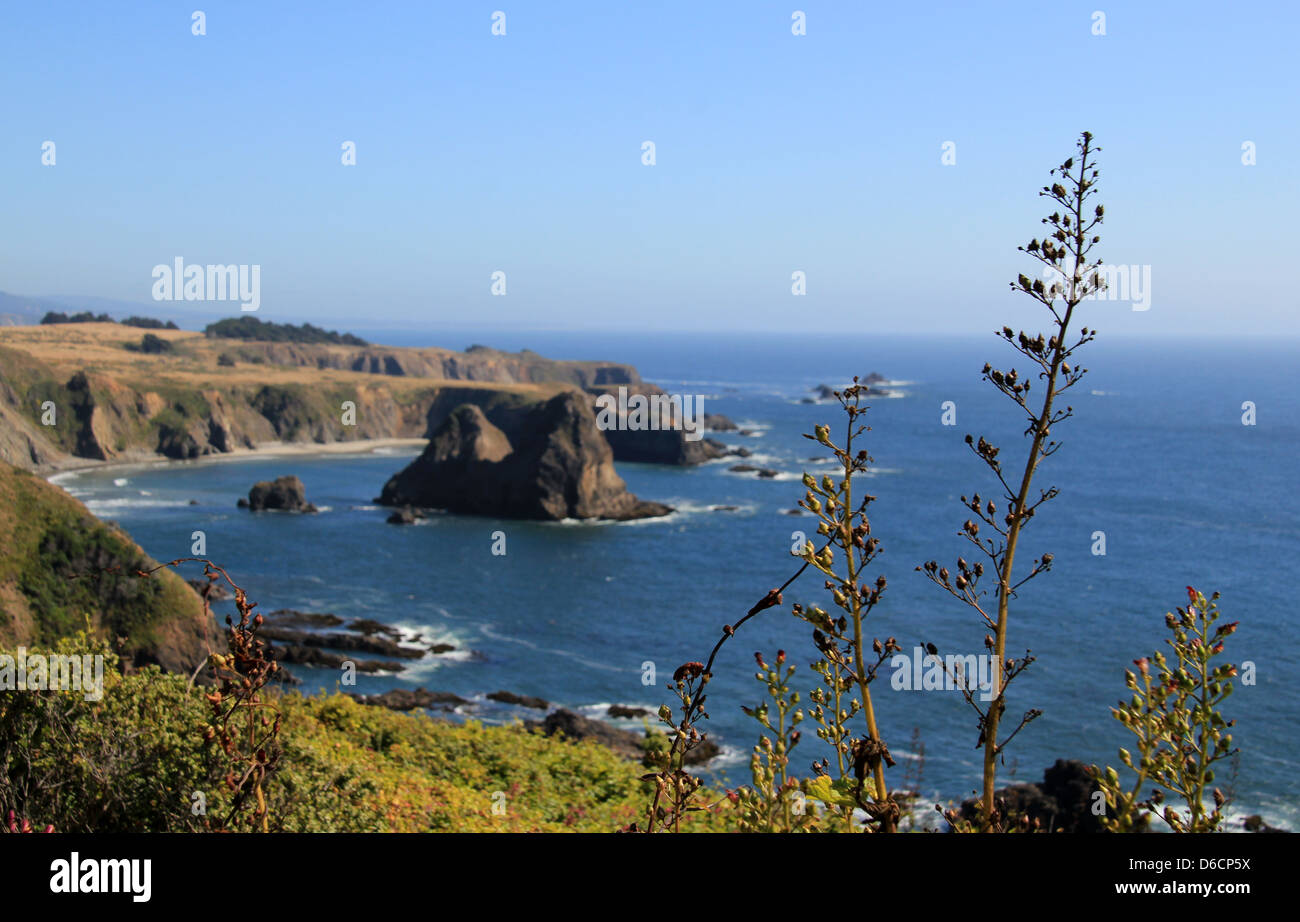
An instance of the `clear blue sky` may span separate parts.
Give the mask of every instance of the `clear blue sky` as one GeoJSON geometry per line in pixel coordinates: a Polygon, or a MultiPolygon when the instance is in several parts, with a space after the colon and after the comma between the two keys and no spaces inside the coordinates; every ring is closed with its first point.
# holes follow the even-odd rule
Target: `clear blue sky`
{"type": "Polygon", "coordinates": [[[794,330],[811,324],[871,331],[980,331],[1038,321],[1005,284],[1033,266],[1014,250],[1040,229],[1037,190],[1085,128],[1102,144],[1103,259],[1152,266],[1152,309],[1100,302],[1092,316],[1105,334],[1300,333],[1293,266],[1300,165],[1300,85],[1295,72],[1300,18],[1297,3],[1047,2],[561,2],[186,2],[2,4],[0,17],[0,290],[24,294],[82,294],[148,302],[156,263],[254,263],[262,266],[262,318],[356,328],[448,326],[677,330],[794,330]],[[489,274],[507,271],[508,296],[490,296],[489,274]],[[791,296],[791,271],[807,272],[808,296],[791,296]],[[356,142],[358,166],[340,165],[341,142],[356,142]],[[807,12],[807,36],[790,34],[793,9],[807,12]],[[207,35],[191,35],[191,10],[205,10],[207,35]],[[43,141],[56,141],[57,166],[40,165],[43,141]],[[505,10],[507,36],[491,36],[491,14],[505,10]],[[657,166],[641,165],[642,141],[656,142],[657,166]],[[942,142],[956,142],[957,165],[940,165],[942,142]],[[1258,165],[1241,165],[1242,142],[1256,142],[1258,165]],[[1092,11],[1106,11],[1106,36],[1092,35],[1092,11]]]}

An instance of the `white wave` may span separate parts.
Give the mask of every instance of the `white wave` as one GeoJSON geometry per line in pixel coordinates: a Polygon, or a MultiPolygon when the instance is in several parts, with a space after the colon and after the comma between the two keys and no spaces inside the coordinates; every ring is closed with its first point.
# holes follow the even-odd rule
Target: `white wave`
{"type": "Polygon", "coordinates": [[[611,524],[610,520],[594,519],[565,518],[560,520],[542,522],[542,526],[561,527],[583,527],[602,526],[611,524]]]}
{"type": "Polygon", "coordinates": [[[129,482],[128,478],[116,478],[113,480],[113,484],[118,487],[126,486],[129,482]]]}
{"type": "Polygon", "coordinates": [[[704,765],[707,770],[715,771],[734,768],[742,766],[748,766],[752,749],[743,749],[723,743],[719,743],[720,750],[718,755],[704,765]]]}
{"type": "MultiPolygon", "coordinates": [[[[463,637],[445,627],[432,625],[414,620],[405,619],[397,621],[389,622],[389,626],[401,632],[404,637],[412,638],[416,642],[427,645],[432,644],[449,644],[456,647],[458,651],[466,648],[467,642],[463,637]]],[[[451,654],[440,654],[446,656],[451,654]]]]}
{"type": "Polygon", "coordinates": [[[492,630],[491,625],[481,625],[480,629],[486,637],[493,640],[517,644],[541,653],[545,653],[571,659],[593,669],[624,674],[628,669],[609,665],[608,663],[590,660],[572,651],[556,648],[543,647],[533,642],[498,633],[492,630]]]}
{"type": "MultiPolygon", "coordinates": [[[[673,507],[676,513],[686,516],[717,514],[739,515],[755,513],[758,508],[757,504],[749,503],[731,503],[723,501],[706,503],[695,500],[680,498],[668,498],[661,501],[673,507]],[[734,506],[734,509],[721,510],[718,506],[734,506]]],[[[671,515],[660,520],[671,519],[671,515]]]]}
{"type": "MultiPolygon", "coordinates": [[[[842,474],[843,469],[841,465],[833,459],[829,459],[825,462],[808,462],[809,466],[805,468],[807,472],[819,477],[823,474],[829,474],[833,476],[837,474],[842,474]]],[[[864,471],[860,472],[854,476],[862,476],[871,477],[876,476],[901,474],[903,469],[879,467],[869,467],[864,471]]]]}
{"type": "Polygon", "coordinates": [[[692,513],[677,509],[665,516],[661,516],[619,521],[609,523],[617,526],[648,526],[668,524],[680,521],[692,513]]]}
{"type": "Polygon", "coordinates": [[[608,710],[615,702],[599,702],[594,704],[578,705],[571,709],[587,717],[609,722],[627,729],[642,728],[647,720],[653,725],[658,724],[657,712],[658,704],[616,702],[621,706],[629,708],[639,708],[645,711],[645,715],[634,717],[614,717],[608,714],[608,710]]]}
{"type": "Polygon", "coordinates": [[[85,501],[86,506],[93,514],[114,509],[137,508],[187,507],[189,501],[177,500],[144,500],[130,497],[98,500],[93,498],[85,501]]]}
{"type": "Polygon", "coordinates": [[[439,655],[429,654],[418,660],[406,661],[399,675],[405,680],[420,682],[426,681],[440,670],[456,663],[468,662],[474,658],[471,651],[466,650],[453,653],[439,655]]]}

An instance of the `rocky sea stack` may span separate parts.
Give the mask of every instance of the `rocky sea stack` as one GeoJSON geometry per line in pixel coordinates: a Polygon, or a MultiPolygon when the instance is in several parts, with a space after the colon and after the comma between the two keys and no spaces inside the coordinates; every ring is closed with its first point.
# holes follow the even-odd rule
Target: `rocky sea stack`
{"type": "Polygon", "coordinates": [[[253,511],[274,510],[304,513],[314,513],[318,511],[314,505],[306,501],[304,485],[298,477],[290,475],[277,478],[275,481],[264,481],[256,483],[250,490],[247,500],[241,498],[237,504],[240,508],[248,508],[253,511]]]}
{"type": "Polygon", "coordinates": [[[641,500],[627,491],[624,481],[615,473],[612,450],[598,428],[587,400],[578,392],[567,391],[544,401],[539,401],[510,414],[503,429],[489,420],[479,405],[465,404],[455,408],[439,425],[421,456],[387,482],[378,501],[387,506],[436,508],[458,513],[525,519],[558,520],[567,518],[628,520],[669,514],[670,506],[641,500]]]}

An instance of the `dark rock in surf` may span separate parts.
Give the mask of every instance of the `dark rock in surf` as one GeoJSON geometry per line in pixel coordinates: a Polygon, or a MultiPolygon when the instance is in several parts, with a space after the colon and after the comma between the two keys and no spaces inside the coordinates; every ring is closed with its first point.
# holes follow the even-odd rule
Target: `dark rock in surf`
{"type": "Polygon", "coordinates": [[[368,695],[351,695],[361,704],[386,707],[393,710],[407,711],[419,708],[428,709],[439,707],[443,710],[451,710],[456,706],[469,703],[464,698],[448,692],[432,692],[422,687],[414,689],[394,689],[380,694],[368,695]]]}
{"type": "MultiPolygon", "coordinates": [[[[1023,817],[1039,822],[1041,830],[1049,832],[1102,832],[1099,818],[1092,813],[1092,792],[1097,788],[1087,766],[1082,761],[1059,759],[1045,771],[1043,782],[1011,785],[995,792],[995,799],[1003,803],[1007,816],[1014,822],[1023,817]]],[[[973,820],[978,816],[979,804],[978,799],[970,799],[963,802],[960,813],[964,819],[973,820]]]]}
{"type": "Polygon", "coordinates": [[[457,513],[524,519],[557,520],[568,518],[628,520],[666,515],[673,510],[668,506],[635,498],[615,471],[611,449],[597,427],[590,407],[580,393],[566,391],[544,402],[537,403],[514,415],[509,433],[489,421],[480,407],[469,403],[459,406],[438,427],[422,455],[386,483],[379,499],[383,505],[435,508],[457,513]]]}
{"type": "Polygon", "coordinates": [[[304,484],[296,475],[278,477],[275,481],[264,481],[256,483],[250,490],[246,501],[242,500],[237,504],[242,508],[248,508],[252,511],[272,510],[302,513],[317,513],[317,508],[306,500],[304,484]]]}
{"type": "MultiPolygon", "coordinates": [[[[564,709],[557,709],[546,716],[545,721],[525,723],[529,728],[540,731],[547,736],[559,735],[568,740],[594,739],[619,755],[630,760],[641,761],[647,757],[645,735],[617,728],[598,720],[591,719],[564,709]]],[[[706,737],[688,753],[684,761],[689,765],[702,764],[720,753],[720,747],[710,739],[706,737]]]]}
{"type": "Polygon", "coordinates": [[[550,703],[544,699],[535,696],[521,695],[507,691],[501,690],[485,695],[488,699],[505,704],[541,710],[545,710],[550,707],[550,703]]]}

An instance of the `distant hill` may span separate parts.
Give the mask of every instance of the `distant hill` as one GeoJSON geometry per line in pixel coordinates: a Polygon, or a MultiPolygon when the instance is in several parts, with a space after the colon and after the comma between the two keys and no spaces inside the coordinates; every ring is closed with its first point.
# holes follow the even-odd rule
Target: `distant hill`
{"type": "Polygon", "coordinates": [[[66,310],[68,306],[48,298],[16,295],[0,291],[0,326],[36,325],[43,315],[51,311],[66,310]]]}
{"type": "Polygon", "coordinates": [[[140,302],[81,295],[20,295],[0,291],[0,326],[38,325],[45,315],[52,312],[71,315],[89,312],[94,315],[107,314],[119,322],[128,317],[145,317],[159,320],[164,323],[173,322],[182,328],[195,329],[205,323],[220,319],[227,314],[215,311],[206,311],[188,306],[180,310],[173,308],[166,302],[140,302]]]}

